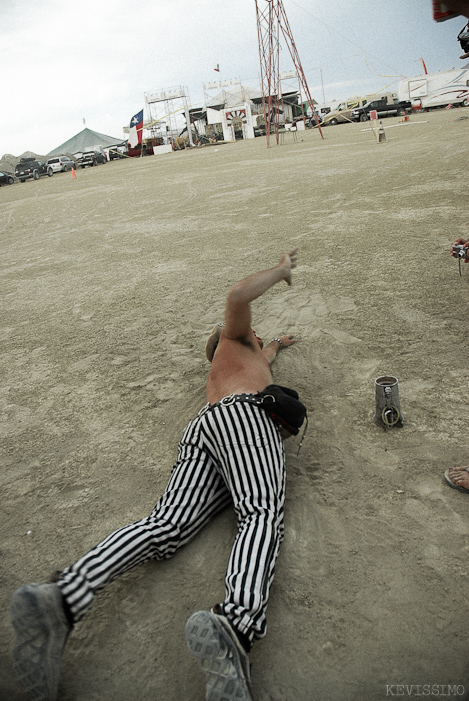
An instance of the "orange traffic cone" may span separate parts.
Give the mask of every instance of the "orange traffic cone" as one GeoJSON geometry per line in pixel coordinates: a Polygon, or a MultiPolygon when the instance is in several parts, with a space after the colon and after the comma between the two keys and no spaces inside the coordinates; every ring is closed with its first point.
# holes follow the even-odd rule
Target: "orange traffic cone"
{"type": "Polygon", "coordinates": [[[72,166],[71,170],[72,174],[72,179],[76,179],[77,177],[76,173],[74,168],[72,166]]]}

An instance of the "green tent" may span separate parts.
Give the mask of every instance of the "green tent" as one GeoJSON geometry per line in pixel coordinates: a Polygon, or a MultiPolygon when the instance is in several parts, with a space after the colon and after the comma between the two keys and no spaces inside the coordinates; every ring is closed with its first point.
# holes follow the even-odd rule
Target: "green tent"
{"type": "Polygon", "coordinates": [[[80,153],[97,146],[105,148],[116,146],[125,142],[125,138],[120,139],[99,133],[87,128],[85,128],[79,133],[47,154],[49,156],[69,153],[70,154],[80,153]]]}

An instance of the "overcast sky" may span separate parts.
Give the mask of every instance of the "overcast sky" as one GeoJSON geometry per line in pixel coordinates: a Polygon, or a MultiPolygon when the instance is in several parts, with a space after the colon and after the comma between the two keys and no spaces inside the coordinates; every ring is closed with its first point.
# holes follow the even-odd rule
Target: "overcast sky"
{"type": "MultiPolygon", "coordinates": [[[[255,0],[140,0],[136,4],[125,0],[0,0],[0,157],[6,153],[18,156],[26,150],[45,155],[86,127],[120,139],[132,116],[145,106],[144,93],[186,87],[191,105],[202,105],[204,101],[203,83],[238,78],[248,87],[259,85],[259,60],[255,0]],[[219,63],[220,73],[213,71],[219,63]]],[[[461,67],[467,63],[459,59],[461,52],[456,36],[467,21],[462,16],[439,24],[433,21],[431,0],[282,0],[311,94],[318,102],[327,101],[384,90],[396,91],[399,77],[422,74],[422,57],[429,72],[461,67]]],[[[280,70],[285,71],[293,68],[287,45],[281,41],[280,70]]],[[[258,0],[259,7],[265,7],[266,0],[258,0]]]]}

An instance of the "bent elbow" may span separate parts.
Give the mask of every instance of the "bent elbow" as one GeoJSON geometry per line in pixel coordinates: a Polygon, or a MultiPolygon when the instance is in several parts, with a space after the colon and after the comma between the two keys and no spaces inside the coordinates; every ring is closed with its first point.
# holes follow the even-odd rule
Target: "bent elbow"
{"type": "Polygon", "coordinates": [[[245,303],[249,301],[246,294],[246,291],[242,283],[236,283],[231,289],[228,295],[227,301],[229,305],[237,305],[245,303]]]}

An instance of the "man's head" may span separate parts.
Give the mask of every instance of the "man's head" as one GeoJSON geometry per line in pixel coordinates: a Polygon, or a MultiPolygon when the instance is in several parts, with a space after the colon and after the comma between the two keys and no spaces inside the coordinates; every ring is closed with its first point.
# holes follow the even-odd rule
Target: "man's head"
{"type": "Polygon", "coordinates": [[[255,340],[261,349],[263,348],[264,344],[263,340],[257,335],[255,330],[252,330],[252,332],[255,338],[255,340]]]}
{"type": "Polygon", "coordinates": [[[205,349],[206,357],[211,363],[217,347],[224,324],[225,323],[218,323],[213,329],[207,341],[205,349]]]}
{"type": "MultiPolygon", "coordinates": [[[[207,341],[205,349],[205,353],[208,360],[212,362],[214,354],[218,346],[219,340],[225,323],[218,323],[213,329],[207,341]]],[[[258,336],[253,329],[252,332],[255,341],[259,346],[262,350],[264,344],[262,339],[258,336]]]]}

